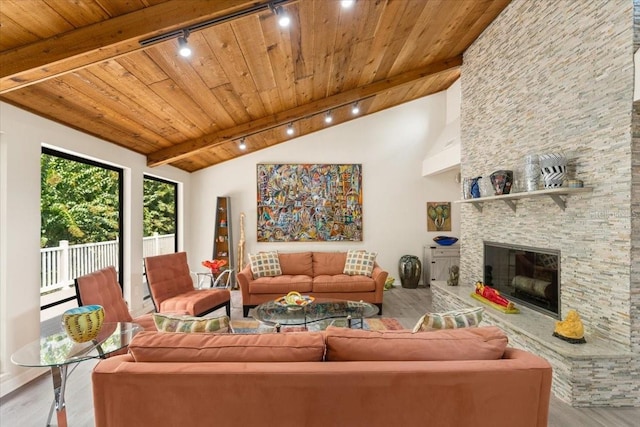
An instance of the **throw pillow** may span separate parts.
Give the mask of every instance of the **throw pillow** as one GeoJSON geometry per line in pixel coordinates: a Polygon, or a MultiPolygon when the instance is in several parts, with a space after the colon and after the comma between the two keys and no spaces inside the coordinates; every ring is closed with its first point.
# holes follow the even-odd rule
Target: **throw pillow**
{"type": "Polygon", "coordinates": [[[326,352],[325,361],[441,361],[464,360],[493,360],[502,358],[508,343],[507,337],[503,331],[496,326],[474,328],[441,330],[428,332],[412,333],[408,331],[370,331],[359,329],[349,329],[330,326],[325,331],[326,352]]]}
{"type": "Polygon", "coordinates": [[[371,277],[375,262],[376,256],[377,254],[373,252],[369,252],[362,250],[349,250],[347,254],[345,265],[343,273],[347,275],[362,275],[371,277]]]}
{"type": "Polygon", "coordinates": [[[255,254],[249,254],[251,270],[254,278],[280,276],[282,273],[277,252],[273,251],[271,252],[262,252],[255,254]]]}
{"type": "Polygon", "coordinates": [[[158,331],[163,332],[170,332],[191,333],[202,332],[209,333],[213,332],[224,333],[229,333],[229,318],[224,316],[213,318],[207,318],[188,316],[175,315],[159,313],[154,313],[154,322],[158,331]]]}
{"type": "Polygon", "coordinates": [[[137,362],[240,362],[244,363],[265,362],[322,362],[325,351],[324,334],[311,332],[305,333],[243,334],[163,334],[155,332],[140,331],[133,339],[128,348],[130,353],[137,362]]]}
{"type": "Polygon", "coordinates": [[[476,327],[481,322],[484,309],[483,307],[476,307],[472,308],[456,310],[442,313],[428,313],[421,317],[413,329],[413,333],[418,332],[442,329],[450,329],[476,327]]]}

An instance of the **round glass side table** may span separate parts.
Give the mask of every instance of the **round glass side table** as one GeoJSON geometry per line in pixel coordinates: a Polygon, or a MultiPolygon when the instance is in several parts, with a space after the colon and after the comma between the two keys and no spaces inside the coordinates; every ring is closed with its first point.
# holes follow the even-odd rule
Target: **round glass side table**
{"type": "Polygon", "coordinates": [[[59,332],[36,340],[24,346],[11,356],[11,360],[14,364],[26,367],[50,367],[52,375],[54,398],[47,420],[47,426],[50,425],[54,407],[56,412],[58,426],[63,427],[67,426],[66,408],[64,398],[65,389],[69,366],[89,359],[106,358],[112,353],[128,346],[132,338],[142,329],[138,324],[125,322],[106,322],[102,327],[97,337],[93,340],[82,343],[77,343],[70,339],[65,332],[59,332]]]}

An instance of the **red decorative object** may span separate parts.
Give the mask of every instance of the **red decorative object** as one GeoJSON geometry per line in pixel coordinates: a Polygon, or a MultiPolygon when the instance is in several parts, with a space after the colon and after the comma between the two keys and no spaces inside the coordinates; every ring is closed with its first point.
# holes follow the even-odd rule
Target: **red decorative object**
{"type": "Polygon", "coordinates": [[[217,275],[221,273],[221,268],[228,264],[229,263],[225,260],[221,259],[215,259],[211,260],[206,260],[202,262],[203,266],[210,269],[213,275],[217,275]]]}
{"type": "Polygon", "coordinates": [[[481,296],[487,300],[499,305],[505,307],[510,310],[515,308],[513,303],[501,295],[500,292],[483,283],[478,281],[475,286],[475,293],[481,296]]]}

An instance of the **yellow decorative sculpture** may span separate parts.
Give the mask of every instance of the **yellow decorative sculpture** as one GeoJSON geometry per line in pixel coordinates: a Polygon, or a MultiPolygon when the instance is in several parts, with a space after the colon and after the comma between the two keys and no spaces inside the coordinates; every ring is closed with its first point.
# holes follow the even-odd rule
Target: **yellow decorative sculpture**
{"type": "Polygon", "coordinates": [[[555,322],[556,324],[553,335],[554,336],[573,344],[587,343],[584,337],[584,327],[579,315],[576,310],[570,310],[564,320],[555,322]]]}

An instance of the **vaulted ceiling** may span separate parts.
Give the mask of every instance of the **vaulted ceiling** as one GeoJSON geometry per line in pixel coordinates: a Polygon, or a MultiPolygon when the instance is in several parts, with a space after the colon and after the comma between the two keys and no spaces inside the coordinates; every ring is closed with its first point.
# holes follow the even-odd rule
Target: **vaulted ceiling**
{"type": "Polygon", "coordinates": [[[342,8],[339,0],[57,0],[0,0],[0,100],[145,155],[150,166],[169,164],[186,171],[194,171],[328,127],[323,118],[330,111],[335,125],[447,89],[459,76],[464,51],[508,4],[510,0],[357,0],[351,8],[342,8]],[[188,42],[194,53],[187,59],[177,55],[178,36],[190,28],[188,42]],[[289,28],[279,28],[274,10],[280,7],[292,18],[289,28]],[[357,101],[361,113],[353,115],[350,109],[357,101]],[[248,149],[241,150],[238,143],[244,137],[248,149]],[[284,132],[289,125],[295,129],[293,137],[284,132]]]}

